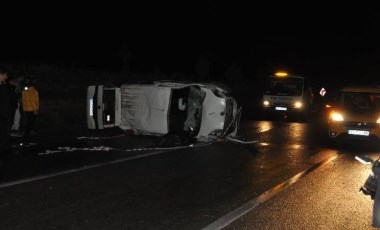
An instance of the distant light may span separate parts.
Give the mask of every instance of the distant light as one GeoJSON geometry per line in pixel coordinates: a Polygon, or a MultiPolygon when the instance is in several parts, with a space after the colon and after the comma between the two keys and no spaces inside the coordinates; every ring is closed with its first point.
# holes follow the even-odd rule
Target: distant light
{"type": "Polygon", "coordinates": [[[325,96],[325,95],[327,91],[323,88],[321,88],[320,93],[320,94],[322,97],[325,96]]]}
{"type": "Polygon", "coordinates": [[[24,87],[24,90],[28,90],[28,87],[24,87]]]}
{"type": "Polygon", "coordinates": [[[276,71],[275,76],[280,77],[284,77],[288,76],[288,73],[284,72],[277,72],[276,71]]]}
{"type": "Polygon", "coordinates": [[[107,115],[107,120],[109,123],[110,119],[110,115],[107,115]]]}
{"type": "Polygon", "coordinates": [[[292,148],[296,149],[300,149],[302,146],[298,144],[296,144],[292,146],[294,147],[292,148]]]}
{"type": "Polygon", "coordinates": [[[263,100],[263,105],[267,107],[270,105],[270,102],[266,100],[264,102],[263,100]]]}
{"type": "Polygon", "coordinates": [[[327,104],[324,106],[327,108],[331,108],[331,105],[327,104]]]}
{"type": "Polygon", "coordinates": [[[380,117],[376,122],[376,123],[380,124],[380,117]]]}

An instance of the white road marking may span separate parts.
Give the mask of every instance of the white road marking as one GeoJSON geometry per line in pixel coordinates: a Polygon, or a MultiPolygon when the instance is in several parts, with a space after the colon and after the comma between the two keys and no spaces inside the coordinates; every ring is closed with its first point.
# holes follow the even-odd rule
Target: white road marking
{"type": "Polygon", "coordinates": [[[164,153],[166,153],[169,151],[155,151],[157,152],[153,152],[139,155],[121,159],[110,161],[108,162],[91,165],[80,167],[82,168],[66,170],[54,173],[42,175],[34,177],[23,179],[18,180],[10,182],[8,182],[0,184],[0,189],[13,186],[35,181],[49,178],[67,174],[72,173],[78,172],[90,169],[106,166],[110,165],[124,162],[133,160],[147,157],[164,153]]]}
{"type": "Polygon", "coordinates": [[[94,147],[86,147],[82,148],[68,147],[57,147],[57,150],[46,150],[43,152],[38,153],[38,155],[47,155],[55,153],[69,152],[80,151],[102,151],[102,152],[114,150],[119,150],[110,147],[104,146],[98,146],[94,147]]]}
{"type": "Polygon", "coordinates": [[[84,136],[75,138],[78,140],[87,139],[91,140],[106,139],[111,139],[120,137],[124,137],[125,135],[126,134],[122,134],[113,136],[99,137],[86,137],[84,136]]]}
{"type": "Polygon", "coordinates": [[[240,140],[235,138],[229,137],[227,135],[226,140],[227,140],[238,143],[243,144],[255,144],[259,142],[258,140],[254,140],[250,141],[240,140]]]}
{"type": "Polygon", "coordinates": [[[222,217],[202,229],[203,230],[209,230],[222,229],[232,223],[257,207],[261,204],[265,202],[284,189],[290,186],[295,183],[300,179],[313,171],[330,162],[337,158],[340,155],[336,154],[336,155],[330,157],[314,165],[308,169],[304,171],[297,174],[291,178],[285,181],[266,191],[257,197],[249,201],[243,205],[222,217]]]}
{"type": "Polygon", "coordinates": [[[113,147],[104,146],[82,147],[83,148],[69,147],[57,147],[57,150],[46,150],[37,154],[41,156],[56,153],[68,152],[81,151],[100,151],[104,152],[109,151],[133,152],[142,151],[155,151],[174,150],[178,150],[182,149],[198,147],[202,147],[210,145],[216,142],[216,140],[212,140],[214,141],[198,143],[194,144],[181,146],[167,147],[143,147],[127,149],[111,148],[113,147]]]}
{"type": "Polygon", "coordinates": [[[86,170],[96,168],[128,161],[142,158],[169,152],[171,150],[178,150],[187,148],[204,147],[210,145],[214,143],[214,141],[204,143],[186,146],[181,146],[165,148],[146,148],[124,149],[116,149],[104,146],[95,147],[91,148],[81,148],[79,149],[67,147],[58,147],[58,150],[55,151],[47,150],[43,153],[39,153],[39,155],[45,155],[53,153],[58,153],[63,151],[67,152],[68,151],[77,151],[81,150],[96,151],[108,151],[112,150],[129,152],[136,151],[140,151],[157,150],[154,152],[148,153],[130,157],[120,159],[103,163],[96,164],[82,167],[77,169],[72,169],[44,175],[28,178],[0,184],[0,189],[3,188],[21,184],[30,182],[44,179],[62,175],[86,170]]]}

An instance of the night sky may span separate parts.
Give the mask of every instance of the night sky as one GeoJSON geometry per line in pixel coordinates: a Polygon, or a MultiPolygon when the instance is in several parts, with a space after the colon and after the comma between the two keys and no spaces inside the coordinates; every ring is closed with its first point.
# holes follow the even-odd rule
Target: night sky
{"type": "Polygon", "coordinates": [[[148,10],[143,9],[136,13],[132,7],[110,13],[108,7],[102,11],[73,11],[67,14],[53,11],[32,21],[17,22],[17,26],[12,26],[1,39],[1,53],[0,62],[14,63],[51,64],[60,66],[84,68],[105,71],[120,72],[122,67],[123,45],[130,54],[130,67],[132,72],[152,72],[156,70],[170,74],[176,72],[193,73],[196,60],[202,54],[211,61],[215,79],[229,66],[236,63],[241,65],[247,78],[271,73],[279,69],[325,79],[333,78],[346,79],[375,78],[380,71],[380,22],[376,12],[372,12],[368,9],[348,11],[342,8],[333,9],[308,7],[290,11],[283,9],[272,10],[268,7],[264,13],[258,6],[235,5],[231,7],[227,4],[220,6],[211,1],[203,6],[175,6],[175,10],[161,6],[156,10],[154,5],[148,10]]]}

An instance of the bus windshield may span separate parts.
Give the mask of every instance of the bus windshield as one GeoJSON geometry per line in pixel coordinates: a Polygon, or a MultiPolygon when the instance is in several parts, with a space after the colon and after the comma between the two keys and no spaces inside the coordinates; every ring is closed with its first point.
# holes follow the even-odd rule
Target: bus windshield
{"type": "Polygon", "coordinates": [[[303,92],[304,79],[300,78],[294,78],[290,77],[282,78],[270,77],[267,82],[264,92],[267,95],[276,95],[281,96],[279,95],[286,96],[301,96],[303,92]]]}

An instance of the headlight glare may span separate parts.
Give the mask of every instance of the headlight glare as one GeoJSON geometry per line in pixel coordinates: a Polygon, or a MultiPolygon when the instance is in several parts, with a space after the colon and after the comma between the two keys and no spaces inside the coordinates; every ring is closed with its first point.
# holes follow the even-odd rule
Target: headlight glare
{"type": "Polygon", "coordinates": [[[339,113],[333,112],[331,115],[331,119],[334,121],[344,121],[344,119],[343,115],[339,113]]]}
{"type": "Polygon", "coordinates": [[[294,108],[302,108],[303,104],[302,102],[298,101],[297,101],[293,103],[294,108]]]}

